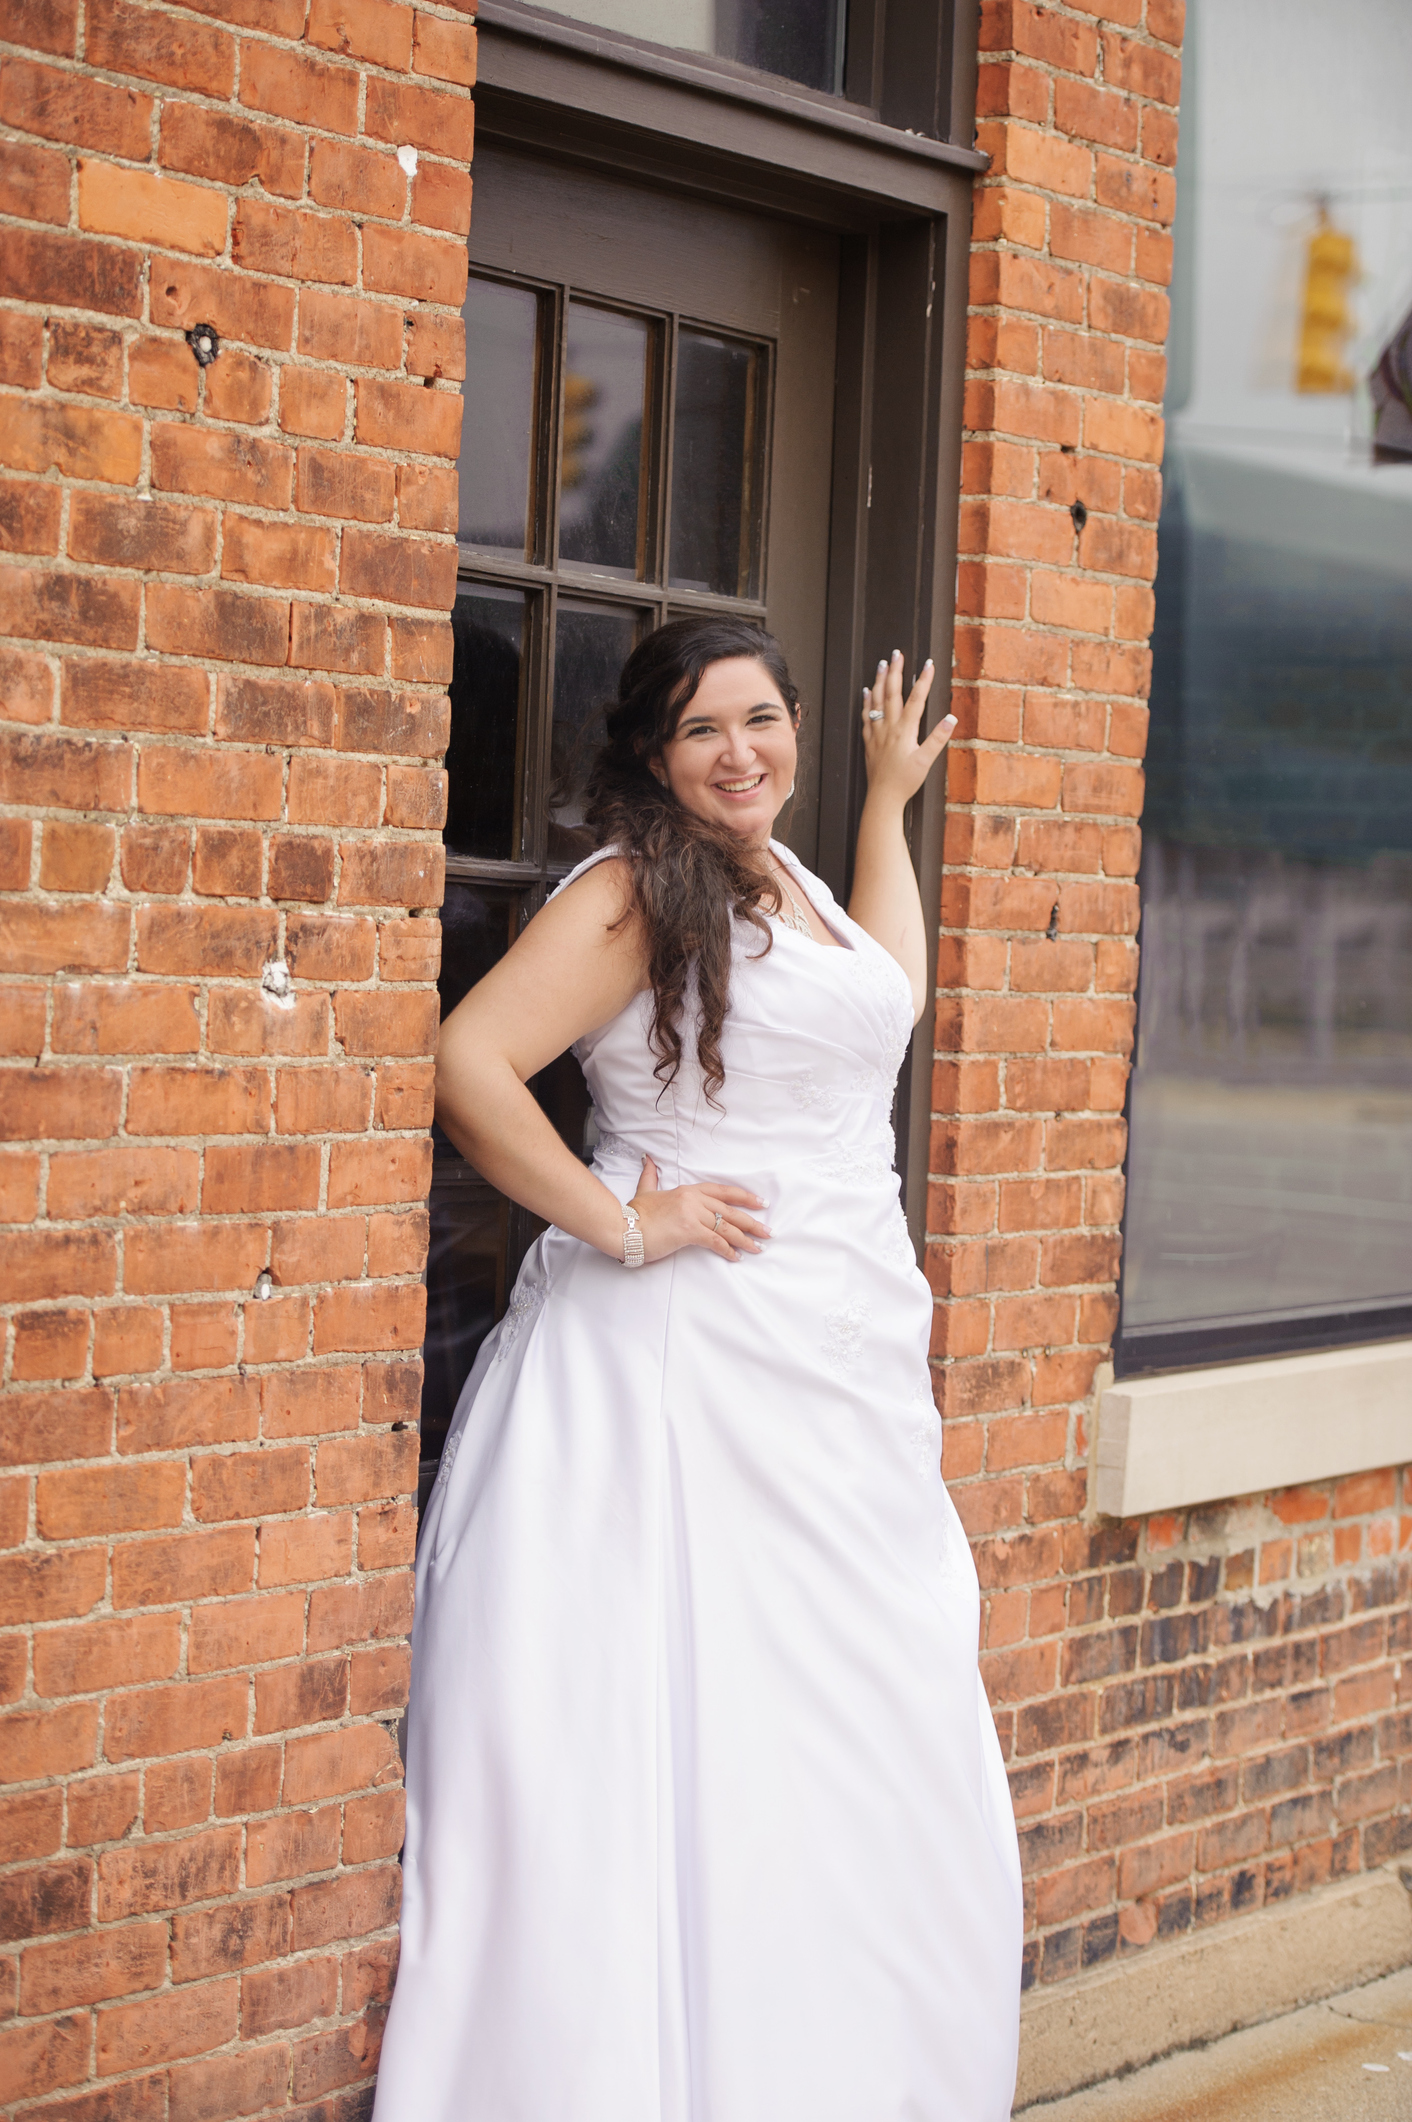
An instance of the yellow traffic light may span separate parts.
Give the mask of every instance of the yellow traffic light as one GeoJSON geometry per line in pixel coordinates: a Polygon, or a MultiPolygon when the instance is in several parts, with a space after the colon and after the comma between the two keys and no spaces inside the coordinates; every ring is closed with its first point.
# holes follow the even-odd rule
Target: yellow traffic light
{"type": "Polygon", "coordinates": [[[1308,241],[1295,388],[1301,393],[1341,394],[1353,389],[1353,377],[1343,360],[1343,349],[1353,327],[1350,311],[1350,292],[1359,270],[1354,238],[1336,229],[1321,209],[1320,222],[1308,241]]]}
{"type": "Polygon", "coordinates": [[[589,417],[599,398],[599,387],[588,377],[570,372],[564,377],[564,414],[561,468],[561,487],[566,493],[576,488],[586,476],[587,467],[584,460],[595,439],[595,430],[589,417]]]}

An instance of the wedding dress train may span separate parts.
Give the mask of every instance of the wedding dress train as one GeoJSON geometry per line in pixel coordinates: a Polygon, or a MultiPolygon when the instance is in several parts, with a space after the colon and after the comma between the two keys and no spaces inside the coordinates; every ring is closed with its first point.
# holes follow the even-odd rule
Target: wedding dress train
{"type": "Polygon", "coordinates": [[[770,950],[744,925],[734,956],[721,1111],[708,1104],[690,1058],[667,1094],[653,1075],[647,996],[578,1046],[600,1124],[594,1170],[625,1201],[650,1151],[665,1187],[715,1176],[755,1190],[774,1234],[763,1253],[731,1264],[695,1247],[633,1273],[552,1227],[535,1245],[463,1391],[421,1533],[417,1571],[401,1961],[381,2065],[374,2122],[1006,2122],[1015,2079],[1022,1901],[1015,1831],[999,1747],[977,1670],[978,1587],[967,1543],[940,1475],[941,1432],[926,1364],[932,1305],[899,1206],[888,1110],[912,1022],[906,976],[783,848],[775,848],[845,948],[828,949],[775,921],[770,950]]]}

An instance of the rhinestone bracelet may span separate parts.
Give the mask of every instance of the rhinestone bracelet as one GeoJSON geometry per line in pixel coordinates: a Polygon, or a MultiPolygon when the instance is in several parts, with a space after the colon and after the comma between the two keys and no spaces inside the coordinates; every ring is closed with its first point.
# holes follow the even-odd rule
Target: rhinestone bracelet
{"type": "Polygon", "coordinates": [[[641,1232],[638,1212],[630,1205],[626,1205],[623,1211],[627,1223],[623,1236],[623,1264],[629,1268],[641,1267],[645,1261],[644,1240],[641,1232]]]}

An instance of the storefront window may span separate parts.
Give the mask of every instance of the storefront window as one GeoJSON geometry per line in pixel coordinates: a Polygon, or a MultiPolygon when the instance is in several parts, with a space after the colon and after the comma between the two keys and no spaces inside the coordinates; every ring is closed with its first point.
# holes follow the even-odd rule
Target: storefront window
{"type": "Polygon", "coordinates": [[[1189,0],[1143,863],[1139,1034],[1133,1087],[1119,1362],[1129,1370],[1407,1331],[1412,1317],[1412,287],[1412,13],[1402,0],[1189,0]]]}
{"type": "Polygon", "coordinates": [[[554,11],[669,47],[717,55],[833,94],[841,91],[844,56],[845,0],[672,0],[669,6],[658,0],[558,0],[554,11]]]}

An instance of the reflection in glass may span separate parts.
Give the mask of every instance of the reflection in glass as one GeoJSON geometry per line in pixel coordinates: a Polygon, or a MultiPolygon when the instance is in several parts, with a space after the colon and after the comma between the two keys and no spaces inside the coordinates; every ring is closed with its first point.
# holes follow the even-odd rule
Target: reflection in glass
{"type": "Polygon", "coordinates": [[[1412,1298],[1412,463],[1386,448],[1373,376],[1405,312],[1412,187],[1412,20],[1401,0],[1350,0],[1333,15],[1310,0],[1227,9],[1201,0],[1190,10],[1179,199],[1142,876],[1141,985],[1123,1277],[1123,1334],[1291,1320],[1405,1304],[1412,1298]],[[1344,275],[1338,311],[1314,267],[1357,256],[1362,278],[1344,275]],[[1360,121],[1345,123],[1354,81],[1360,121]]]}
{"type": "Polygon", "coordinates": [[[659,0],[556,0],[556,12],[674,48],[715,54],[833,94],[842,91],[845,0],[673,0],[669,8],[659,0]]]}
{"type": "Polygon", "coordinates": [[[603,707],[616,698],[619,674],[637,636],[637,615],[630,611],[570,602],[561,598],[558,607],[555,640],[550,812],[550,860],[576,859],[590,848],[583,831],[582,793],[589,764],[604,735],[603,707]]]}
{"type": "Polygon", "coordinates": [[[516,771],[527,601],[521,592],[478,584],[458,595],[453,611],[453,672],[450,686],[451,732],[447,754],[448,804],[445,843],[450,851],[494,860],[514,857],[517,784],[516,771]]]}
{"type": "Polygon", "coordinates": [[[673,437],[671,563],[671,585],[734,596],[751,594],[759,481],[754,475],[758,350],[740,343],[685,329],[679,335],[673,437]]]}
{"type": "Polygon", "coordinates": [[[471,277],[465,302],[466,350],[465,409],[459,467],[459,537],[461,541],[522,559],[533,555],[532,492],[538,331],[541,298],[530,291],[471,277]]]}
{"type": "MultiPolygon", "coordinates": [[[[424,1352],[425,1374],[420,1418],[421,1500],[425,1500],[460,1391],[482,1340],[504,1308],[509,1203],[467,1164],[439,1128],[434,1128],[427,1277],[428,1305],[424,1352]]],[[[518,911],[515,894],[452,880],[447,885],[442,917],[442,969],[438,984],[443,1018],[504,953],[515,933],[518,911]]]]}
{"type": "Polygon", "coordinates": [[[640,525],[642,514],[644,408],[648,383],[648,325],[640,320],[573,302],[569,303],[564,396],[564,422],[560,490],[560,558],[617,574],[637,575],[640,571],[640,525]]]}

